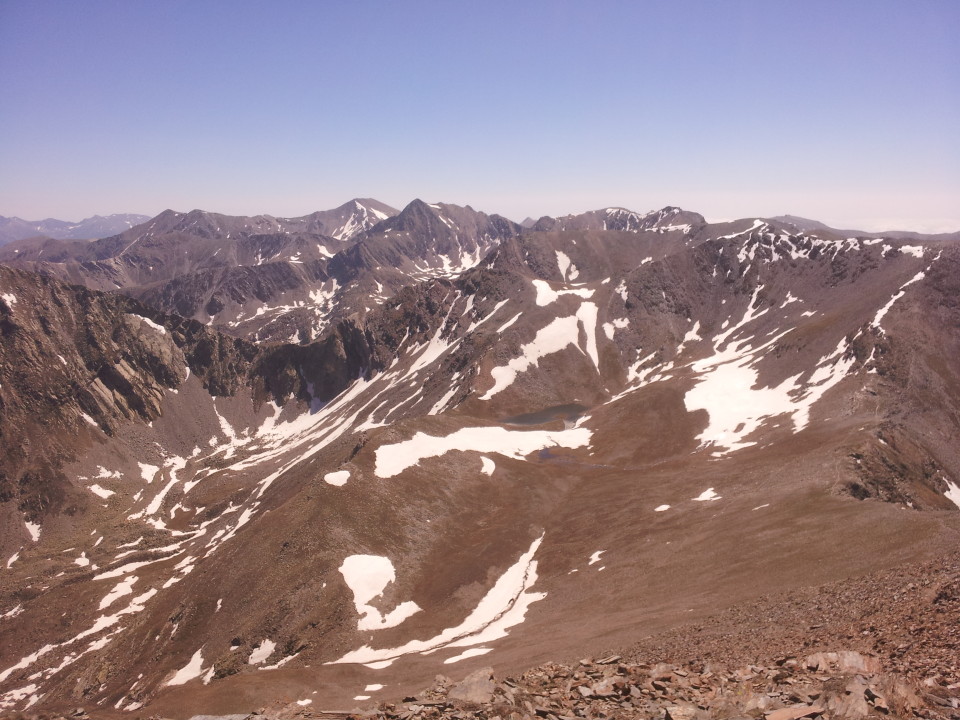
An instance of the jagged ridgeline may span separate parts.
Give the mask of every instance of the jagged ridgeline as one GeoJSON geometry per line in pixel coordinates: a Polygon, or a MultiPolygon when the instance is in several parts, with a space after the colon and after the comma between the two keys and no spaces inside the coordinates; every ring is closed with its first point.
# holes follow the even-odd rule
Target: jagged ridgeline
{"type": "Polygon", "coordinates": [[[671,207],[642,214],[618,207],[520,224],[467,207],[414,201],[400,212],[371,199],[299,218],[168,212],[100,241],[21,239],[0,248],[0,703],[3,711],[57,711],[81,705],[108,713],[171,716],[242,713],[280,701],[295,709],[362,707],[416,693],[441,673],[463,676],[489,664],[500,674],[631,644],[758,598],[939,557],[960,540],[960,366],[960,253],[954,237],[889,237],[833,230],[791,217],[711,224],[695,213],[671,207]]]}

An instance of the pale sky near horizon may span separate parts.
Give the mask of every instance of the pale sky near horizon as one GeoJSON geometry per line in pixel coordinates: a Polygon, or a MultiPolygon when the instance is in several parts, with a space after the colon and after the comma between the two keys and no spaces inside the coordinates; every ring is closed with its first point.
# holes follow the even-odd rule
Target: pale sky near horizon
{"type": "Polygon", "coordinates": [[[960,231],[960,2],[875,0],[602,2],[329,1],[307,2],[93,0],[24,2],[0,0],[0,215],[75,220],[95,214],[201,209],[231,214],[303,215],[367,196],[400,208],[414,198],[459,204],[518,220],[621,205],[639,212],[675,204],[716,220],[791,213],[844,228],[960,231]]]}

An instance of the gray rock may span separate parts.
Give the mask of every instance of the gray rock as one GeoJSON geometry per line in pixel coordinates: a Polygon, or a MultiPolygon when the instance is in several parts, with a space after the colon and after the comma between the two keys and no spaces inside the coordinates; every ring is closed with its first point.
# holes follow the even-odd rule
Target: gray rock
{"type": "Polygon", "coordinates": [[[694,720],[697,713],[697,708],[689,704],[676,704],[665,707],[665,716],[666,720],[694,720]]]}
{"type": "Polygon", "coordinates": [[[473,672],[461,681],[452,686],[448,694],[448,698],[478,703],[485,703],[492,700],[496,686],[493,680],[493,667],[486,667],[473,672]]]}

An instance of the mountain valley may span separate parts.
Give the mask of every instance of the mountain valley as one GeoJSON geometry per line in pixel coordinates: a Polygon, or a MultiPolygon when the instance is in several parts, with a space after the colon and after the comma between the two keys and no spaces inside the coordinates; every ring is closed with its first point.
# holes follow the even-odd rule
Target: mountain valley
{"type": "MultiPolygon", "coordinates": [[[[960,246],[950,237],[850,235],[783,216],[711,223],[697,213],[670,206],[644,214],[616,207],[520,224],[470,208],[415,200],[400,210],[361,198],[331,210],[291,219],[168,212],[97,241],[20,239],[0,249],[0,710],[65,713],[79,705],[97,717],[228,715],[281,705],[287,713],[394,705],[447,676],[459,678],[491,666],[499,678],[563,662],[555,677],[570,681],[580,658],[633,652],[630,663],[697,662],[765,663],[804,649],[796,628],[822,625],[810,613],[830,615],[810,653],[855,650],[919,683],[936,678],[938,697],[960,698],[960,677],[942,660],[897,667],[887,644],[866,644],[867,599],[829,605],[822,588],[875,587],[896,594],[898,572],[922,584],[921,566],[949,590],[960,533],[960,246]],[[752,612],[782,619],[776,632],[751,641],[752,612]],[[703,626],[720,640],[699,642],[703,626]]],[[[629,666],[618,692],[656,680],[654,669],[629,666]]],[[[591,662],[582,666],[597,682],[614,674],[591,662]]]]}

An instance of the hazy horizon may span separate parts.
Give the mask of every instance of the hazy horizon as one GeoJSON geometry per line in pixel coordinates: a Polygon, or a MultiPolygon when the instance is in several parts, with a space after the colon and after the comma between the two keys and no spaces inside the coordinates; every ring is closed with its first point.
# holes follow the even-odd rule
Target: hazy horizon
{"type": "Polygon", "coordinates": [[[0,115],[0,215],[76,220],[115,213],[157,214],[166,208],[291,217],[338,206],[352,197],[371,197],[400,208],[413,198],[458,204],[520,220],[620,205],[641,212],[673,204],[716,219],[793,214],[851,230],[960,231],[960,82],[954,68],[960,67],[960,4],[943,0],[906,5],[898,2],[724,3],[614,3],[597,6],[568,2],[494,3],[477,6],[436,2],[303,4],[127,3],[96,0],[90,3],[0,4],[0,88],[8,110],[0,115]]]}

